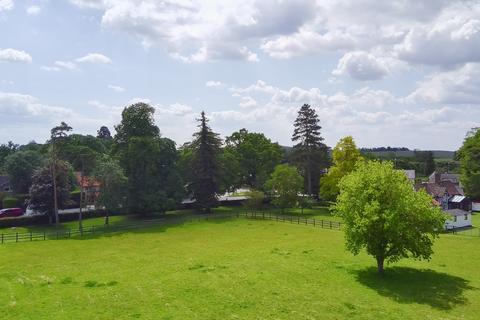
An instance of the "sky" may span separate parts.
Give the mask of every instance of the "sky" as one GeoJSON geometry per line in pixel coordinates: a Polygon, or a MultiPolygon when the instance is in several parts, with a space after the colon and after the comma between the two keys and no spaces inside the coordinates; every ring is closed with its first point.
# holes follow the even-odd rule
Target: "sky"
{"type": "Polygon", "coordinates": [[[326,144],[333,147],[341,137],[352,135],[360,147],[392,146],[434,150],[455,150],[460,147],[468,129],[480,126],[480,1],[446,0],[419,1],[415,0],[301,0],[181,1],[129,0],[0,0],[0,144],[11,140],[22,144],[30,141],[45,142],[51,128],[64,121],[74,128],[75,133],[95,135],[100,126],[107,125],[114,134],[114,126],[120,122],[123,108],[139,101],[146,102],[155,107],[155,119],[162,135],[181,144],[190,140],[196,128],[196,120],[203,109],[207,113],[212,129],[224,137],[242,128],[261,133],[283,145],[292,145],[293,122],[300,107],[306,102],[317,110],[326,144]]]}

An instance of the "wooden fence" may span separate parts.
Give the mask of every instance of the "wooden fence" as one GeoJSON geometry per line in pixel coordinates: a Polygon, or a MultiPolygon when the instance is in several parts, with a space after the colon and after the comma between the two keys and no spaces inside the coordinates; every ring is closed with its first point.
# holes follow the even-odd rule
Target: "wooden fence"
{"type": "Polygon", "coordinates": [[[310,226],[327,229],[337,230],[341,229],[341,223],[336,221],[312,219],[302,217],[259,212],[239,212],[234,214],[214,214],[196,215],[172,217],[140,221],[136,223],[101,225],[95,225],[79,229],[66,229],[50,231],[38,232],[16,233],[0,234],[0,244],[16,242],[26,242],[42,240],[52,240],[88,237],[110,233],[132,230],[137,230],[162,225],[166,226],[174,224],[204,220],[242,218],[266,220],[279,222],[310,226]]]}

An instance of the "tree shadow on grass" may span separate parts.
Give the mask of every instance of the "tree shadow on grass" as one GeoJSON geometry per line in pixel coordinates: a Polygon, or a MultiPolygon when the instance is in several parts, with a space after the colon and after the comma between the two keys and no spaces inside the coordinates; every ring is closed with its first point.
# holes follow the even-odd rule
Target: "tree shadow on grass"
{"type": "Polygon", "coordinates": [[[376,268],[372,268],[356,271],[356,278],[359,283],[377,291],[381,295],[389,298],[401,303],[414,303],[427,304],[436,309],[447,310],[453,309],[454,307],[468,303],[464,293],[467,290],[474,290],[475,288],[469,285],[469,281],[459,277],[426,269],[421,270],[404,267],[394,267],[386,269],[384,276],[379,276],[376,268]]]}

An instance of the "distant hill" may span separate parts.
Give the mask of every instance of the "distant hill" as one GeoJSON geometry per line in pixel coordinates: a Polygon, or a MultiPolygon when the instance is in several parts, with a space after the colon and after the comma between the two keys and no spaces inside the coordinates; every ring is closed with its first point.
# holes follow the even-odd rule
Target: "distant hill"
{"type": "MultiPolygon", "coordinates": [[[[370,151],[367,149],[362,149],[363,154],[364,153],[370,153],[380,157],[388,157],[393,154],[396,157],[413,157],[414,155],[414,151],[412,150],[390,151],[370,151]]],[[[445,159],[452,160],[454,157],[455,153],[454,151],[436,150],[431,150],[435,159],[445,159]]],[[[426,150],[424,151],[428,151],[430,150],[426,150]]],[[[421,150],[416,150],[419,151],[421,150]]]]}
{"type": "MultiPolygon", "coordinates": [[[[392,154],[396,157],[406,157],[404,158],[414,157],[414,151],[431,151],[429,150],[411,150],[405,147],[378,147],[374,148],[360,148],[361,153],[369,153],[379,157],[390,157],[392,154]]],[[[454,151],[440,150],[431,150],[433,153],[435,159],[453,160],[455,153],[454,151]]],[[[287,155],[291,152],[293,148],[289,146],[281,146],[287,155]]]]}

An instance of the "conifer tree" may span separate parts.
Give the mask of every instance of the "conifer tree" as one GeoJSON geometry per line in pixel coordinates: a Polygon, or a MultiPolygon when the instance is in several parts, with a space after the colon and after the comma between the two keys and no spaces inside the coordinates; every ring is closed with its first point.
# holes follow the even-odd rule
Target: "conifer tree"
{"type": "Polygon", "coordinates": [[[292,158],[303,174],[305,182],[305,191],[311,196],[317,196],[319,189],[318,181],[323,168],[326,167],[328,157],[327,152],[327,148],[320,134],[321,127],[319,124],[319,120],[315,110],[309,104],[304,104],[300,109],[294,124],[294,132],[291,140],[295,142],[293,154],[292,158]]]}
{"type": "Polygon", "coordinates": [[[220,185],[220,173],[221,167],[219,159],[221,148],[221,140],[218,134],[213,132],[209,126],[204,112],[202,110],[199,126],[199,131],[194,134],[194,139],[192,143],[193,153],[193,161],[192,165],[193,173],[192,186],[193,196],[196,201],[195,206],[200,210],[208,213],[217,202],[217,195],[220,185]]]}

